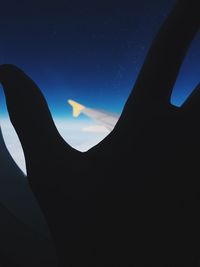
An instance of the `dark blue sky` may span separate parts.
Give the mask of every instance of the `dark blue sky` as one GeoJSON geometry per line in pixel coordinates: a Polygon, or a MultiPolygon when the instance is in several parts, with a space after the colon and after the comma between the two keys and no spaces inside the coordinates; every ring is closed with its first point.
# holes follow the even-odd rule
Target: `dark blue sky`
{"type": "MultiPolygon", "coordinates": [[[[70,115],[70,108],[67,103],[67,99],[71,98],[91,107],[98,108],[120,113],[136,79],[150,45],[161,24],[174,4],[176,0],[136,0],[115,1],[111,0],[83,1],[62,0],[50,1],[13,1],[1,2],[0,27],[1,31],[0,54],[0,64],[7,63],[15,64],[25,70],[39,86],[44,93],[54,117],[64,117],[70,115]]],[[[200,35],[198,35],[192,45],[181,71],[173,93],[172,103],[179,106],[200,80],[200,35]]]]}

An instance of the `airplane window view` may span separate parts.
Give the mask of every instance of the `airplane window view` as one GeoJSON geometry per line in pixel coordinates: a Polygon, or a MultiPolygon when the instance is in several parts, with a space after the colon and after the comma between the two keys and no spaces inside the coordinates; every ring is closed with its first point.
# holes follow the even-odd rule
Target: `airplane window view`
{"type": "MultiPolygon", "coordinates": [[[[109,1],[109,3],[99,1],[79,2],[79,7],[71,1],[61,1],[50,2],[47,9],[45,0],[40,3],[36,1],[29,3],[19,2],[13,3],[13,11],[9,13],[9,3],[2,4],[4,11],[0,19],[2,27],[1,29],[0,64],[10,63],[15,64],[23,69],[35,80],[47,99],[54,121],[62,137],[73,147],[81,151],[86,151],[99,142],[109,133],[113,126],[107,127],[95,116],[86,116],[81,112],[79,117],[75,118],[72,115],[72,106],[68,103],[70,99],[93,110],[102,111],[104,116],[118,118],[128,97],[152,40],[156,32],[173,5],[175,1],[171,0],[153,1],[153,3],[146,0],[140,1],[129,1],[123,6],[120,2],[109,1]]],[[[200,65],[199,52],[200,35],[198,35],[193,43],[184,63],[172,95],[171,102],[175,105],[180,106],[198,83],[200,65]]],[[[4,97],[1,89],[1,110],[0,115],[2,132],[7,146],[11,154],[24,173],[26,173],[25,163],[22,148],[7,115],[4,97]]]]}
{"type": "Polygon", "coordinates": [[[197,156],[200,148],[200,127],[198,123],[200,114],[200,85],[199,81],[200,73],[200,4],[199,0],[128,0],[122,1],[86,0],[28,1],[3,1],[1,5],[0,28],[1,33],[0,50],[0,266],[4,267],[111,266],[200,266],[199,226],[200,222],[198,211],[200,206],[199,185],[199,160],[197,156]]]}

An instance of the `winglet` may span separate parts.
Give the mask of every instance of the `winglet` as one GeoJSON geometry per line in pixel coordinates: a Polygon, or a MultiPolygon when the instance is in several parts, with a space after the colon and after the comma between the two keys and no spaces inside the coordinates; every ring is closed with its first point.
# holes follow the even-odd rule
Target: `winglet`
{"type": "Polygon", "coordinates": [[[85,109],[85,106],[82,105],[72,100],[68,100],[68,103],[72,106],[73,110],[73,115],[74,117],[78,117],[83,109],[85,109]]]}

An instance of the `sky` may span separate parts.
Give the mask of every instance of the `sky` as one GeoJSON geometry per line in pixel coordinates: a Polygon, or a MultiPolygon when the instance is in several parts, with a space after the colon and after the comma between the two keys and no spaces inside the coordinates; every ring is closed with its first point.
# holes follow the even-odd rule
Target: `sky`
{"type": "MultiPolygon", "coordinates": [[[[152,41],[165,18],[173,7],[175,0],[126,0],[122,1],[106,0],[85,1],[81,0],[31,1],[8,1],[1,2],[0,27],[1,31],[0,52],[0,64],[11,63],[23,69],[38,85],[46,98],[53,117],[61,132],[66,122],[66,128],[73,124],[77,127],[74,123],[85,121],[90,122],[83,115],[76,121],[72,118],[71,109],[67,102],[68,99],[73,99],[91,108],[101,109],[120,114],[133,86],[152,41]]],[[[180,106],[198,83],[200,75],[200,34],[198,34],[192,44],[182,67],[171,98],[171,103],[175,105],[180,106]]],[[[6,108],[3,93],[0,89],[0,118],[6,117],[6,108]]]]}
{"type": "MultiPolygon", "coordinates": [[[[111,0],[81,1],[67,0],[45,1],[22,1],[2,1],[1,6],[0,26],[1,30],[0,55],[0,64],[7,63],[15,64],[23,69],[39,86],[47,99],[52,113],[54,117],[65,117],[70,115],[70,108],[67,104],[67,99],[71,98],[92,107],[98,108],[120,113],[130,93],[151,43],[159,28],[174,4],[175,0],[135,0],[115,1],[111,0]]],[[[191,91],[199,80],[200,64],[200,35],[198,35],[192,46],[191,50],[186,59],[175,88],[172,102],[178,106],[191,91]]]]}

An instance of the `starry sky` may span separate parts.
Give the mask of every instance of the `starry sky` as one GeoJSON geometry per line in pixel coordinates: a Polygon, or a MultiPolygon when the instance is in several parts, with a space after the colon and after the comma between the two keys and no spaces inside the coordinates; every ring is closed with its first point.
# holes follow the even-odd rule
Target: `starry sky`
{"type": "MultiPolygon", "coordinates": [[[[93,108],[99,108],[120,114],[133,86],[148,50],[154,37],[165,18],[173,7],[175,0],[128,0],[120,1],[106,0],[85,1],[81,0],[31,1],[8,1],[1,2],[0,27],[1,31],[0,52],[0,64],[9,63],[15,64],[24,70],[39,85],[47,100],[51,111],[54,118],[64,118],[71,115],[71,109],[67,103],[69,98],[93,108]]],[[[172,95],[171,102],[179,107],[199,81],[200,73],[200,35],[198,35],[192,45],[183,65],[172,95]]],[[[1,100],[1,116],[5,113],[5,107],[1,100]]],[[[3,97],[3,93],[0,89],[0,101],[3,97]]]]}

